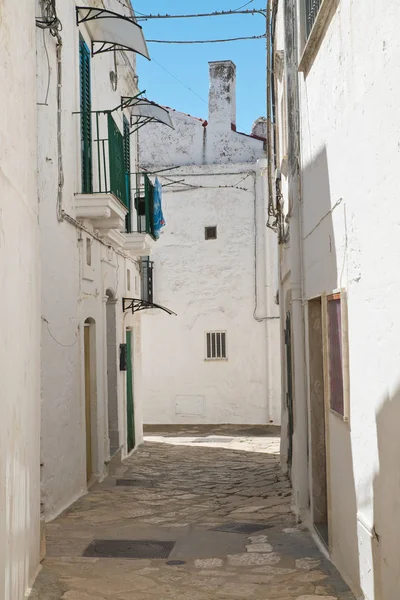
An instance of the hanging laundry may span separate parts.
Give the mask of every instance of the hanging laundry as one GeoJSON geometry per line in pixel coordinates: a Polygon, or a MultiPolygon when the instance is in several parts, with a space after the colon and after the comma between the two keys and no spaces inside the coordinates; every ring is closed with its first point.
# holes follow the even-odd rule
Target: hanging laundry
{"type": "Polygon", "coordinates": [[[161,229],[165,226],[165,222],[162,209],[162,185],[157,177],[155,181],[154,194],[154,235],[157,240],[160,235],[161,229]]]}

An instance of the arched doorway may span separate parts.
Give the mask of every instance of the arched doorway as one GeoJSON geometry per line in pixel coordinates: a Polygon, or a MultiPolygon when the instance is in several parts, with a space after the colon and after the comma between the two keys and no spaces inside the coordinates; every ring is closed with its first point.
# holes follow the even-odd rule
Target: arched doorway
{"type": "Polygon", "coordinates": [[[85,385],[85,420],[86,442],[86,470],[87,482],[89,482],[94,472],[94,460],[96,444],[96,399],[97,395],[96,384],[96,367],[95,344],[95,321],[92,319],[87,319],[84,324],[84,363],[85,385]]]}
{"type": "Polygon", "coordinates": [[[106,292],[107,299],[106,306],[106,331],[107,353],[107,378],[108,400],[108,426],[109,436],[110,458],[118,451],[120,444],[118,407],[118,358],[117,347],[116,300],[113,291],[109,289],[106,292]]]}

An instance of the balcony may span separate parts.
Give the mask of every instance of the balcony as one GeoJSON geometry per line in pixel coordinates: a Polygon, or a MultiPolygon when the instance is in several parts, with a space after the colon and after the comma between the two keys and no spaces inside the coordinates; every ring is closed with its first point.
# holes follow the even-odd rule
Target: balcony
{"type": "Polygon", "coordinates": [[[133,227],[134,231],[125,235],[126,241],[124,248],[130,252],[133,256],[141,257],[150,255],[155,243],[154,228],[154,187],[147,174],[136,173],[136,184],[134,198],[134,204],[136,211],[136,227],[133,227]]]}
{"type": "Polygon", "coordinates": [[[93,228],[113,245],[123,246],[125,240],[121,232],[127,228],[127,216],[130,211],[130,182],[129,137],[122,134],[110,111],[97,112],[86,114],[81,114],[81,153],[82,157],[81,168],[81,192],[75,195],[76,211],[76,219],[83,221],[89,221],[93,228]]]}

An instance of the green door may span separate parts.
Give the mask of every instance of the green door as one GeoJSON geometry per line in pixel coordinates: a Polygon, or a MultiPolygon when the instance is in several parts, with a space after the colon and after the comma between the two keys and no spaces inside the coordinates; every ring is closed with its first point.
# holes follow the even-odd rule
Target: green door
{"type": "Polygon", "coordinates": [[[135,434],[134,411],[133,384],[133,374],[132,351],[132,330],[126,330],[127,359],[127,368],[126,372],[127,380],[127,435],[128,453],[135,447],[135,434]]]}

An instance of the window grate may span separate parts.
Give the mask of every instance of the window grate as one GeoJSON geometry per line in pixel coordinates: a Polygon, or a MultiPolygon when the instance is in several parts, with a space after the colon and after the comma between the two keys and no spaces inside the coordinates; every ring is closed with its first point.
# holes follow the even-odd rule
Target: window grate
{"type": "Polygon", "coordinates": [[[149,302],[153,302],[153,263],[148,256],[141,259],[141,299],[149,302]]]}
{"type": "Polygon", "coordinates": [[[323,0],[305,0],[306,14],[307,38],[310,34],[323,0]]]}
{"type": "Polygon", "coordinates": [[[227,358],[226,332],[218,331],[212,331],[206,333],[206,360],[223,360],[227,358]]]}

